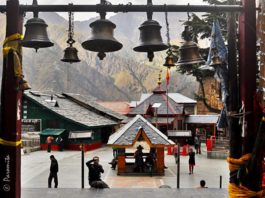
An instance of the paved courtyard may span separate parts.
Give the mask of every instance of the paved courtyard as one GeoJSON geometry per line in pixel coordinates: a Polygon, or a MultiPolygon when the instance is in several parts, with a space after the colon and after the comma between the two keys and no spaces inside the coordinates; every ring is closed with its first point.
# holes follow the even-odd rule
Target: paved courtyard
{"type": "MultiPolygon", "coordinates": [[[[45,151],[38,151],[22,155],[22,180],[21,184],[23,189],[35,189],[47,188],[47,178],[48,178],[50,162],[49,157],[52,153],[57,158],[59,165],[59,171],[58,175],[59,181],[59,188],[81,188],[81,151],[62,151],[64,152],[54,151],[48,153],[45,151]]],[[[100,157],[100,162],[103,166],[105,172],[102,176],[102,179],[108,183],[111,188],[157,188],[162,185],[167,185],[172,188],[176,188],[176,179],[177,167],[174,161],[174,157],[171,155],[167,155],[165,150],[165,163],[168,169],[165,169],[165,176],[117,176],[117,172],[111,169],[109,163],[112,158],[112,151],[110,147],[104,147],[93,151],[89,151],[85,153],[85,161],[86,161],[96,155],[100,157]]],[[[180,188],[195,188],[199,186],[199,181],[202,179],[206,180],[206,185],[210,188],[219,188],[220,182],[220,176],[222,176],[222,187],[227,189],[228,179],[228,170],[226,160],[208,159],[206,157],[206,152],[204,148],[202,155],[196,155],[196,164],[193,175],[188,174],[188,156],[181,156],[180,163],[180,188]]],[[[85,188],[89,188],[87,177],[88,173],[85,165],[85,188]]]]}

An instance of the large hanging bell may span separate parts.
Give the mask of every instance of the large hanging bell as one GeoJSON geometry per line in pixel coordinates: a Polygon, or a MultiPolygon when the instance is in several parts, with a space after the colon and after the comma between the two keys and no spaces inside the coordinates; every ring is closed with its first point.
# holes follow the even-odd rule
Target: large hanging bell
{"type": "Polygon", "coordinates": [[[199,53],[199,49],[196,43],[192,41],[185,41],[185,42],[179,49],[180,55],[178,60],[176,64],[177,66],[184,65],[200,64],[205,62],[203,58],[201,57],[199,53]]]}
{"type": "Polygon", "coordinates": [[[100,19],[91,23],[90,26],[92,30],[92,37],[88,39],[88,40],[82,43],[82,47],[87,50],[98,52],[99,52],[98,55],[101,60],[105,57],[105,53],[103,52],[110,52],[117,51],[121,49],[123,45],[119,42],[113,37],[113,30],[115,29],[116,25],[110,21],[106,19],[100,19]]]}
{"type": "Polygon", "coordinates": [[[74,47],[71,46],[67,47],[64,51],[64,56],[62,60],[61,58],[61,61],[66,62],[72,63],[76,62],[80,62],[80,61],[77,54],[78,50],[74,47]]]}
{"type": "Polygon", "coordinates": [[[154,56],[153,52],[157,51],[161,51],[167,49],[168,47],[167,45],[163,43],[160,31],[161,27],[158,22],[154,20],[149,19],[144,22],[144,24],[143,22],[139,28],[140,32],[140,45],[132,49],[135,51],[140,52],[147,52],[148,54],[149,61],[152,61],[154,56]]]}
{"type": "Polygon", "coordinates": [[[44,48],[53,46],[54,44],[49,40],[46,28],[47,28],[48,25],[46,24],[44,20],[37,17],[35,17],[33,18],[28,20],[26,24],[25,25],[26,29],[24,38],[21,43],[22,45],[22,46],[36,49],[36,51],[40,48],[44,48]]]}

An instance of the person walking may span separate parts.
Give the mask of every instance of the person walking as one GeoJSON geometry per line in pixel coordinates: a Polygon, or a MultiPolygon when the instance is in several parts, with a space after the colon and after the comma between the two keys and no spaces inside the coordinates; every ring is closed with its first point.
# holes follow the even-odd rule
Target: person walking
{"type": "Polygon", "coordinates": [[[99,158],[100,157],[96,156],[91,160],[87,161],[86,164],[89,170],[88,178],[89,184],[91,187],[98,188],[109,188],[109,187],[105,182],[101,180],[101,173],[104,173],[104,171],[102,167],[103,166],[99,164],[99,158]]]}
{"type": "Polygon", "coordinates": [[[192,148],[190,148],[189,153],[189,174],[193,174],[193,172],[195,164],[195,153],[192,148]]]}
{"type": "Polygon", "coordinates": [[[198,134],[196,134],[194,138],[194,147],[195,145],[196,154],[201,154],[201,142],[200,135],[198,134]]]}
{"type": "Polygon", "coordinates": [[[58,186],[58,178],[57,174],[59,170],[58,163],[53,154],[52,156],[51,154],[50,158],[51,162],[50,167],[50,173],[48,179],[48,188],[51,188],[52,180],[54,179],[55,186],[53,187],[57,188],[58,186]]]}
{"type": "Polygon", "coordinates": [[[56,141],[58,145],[59,151],[63,151],[63,138],[60,136],[59,136],[54,140],[56,141]]]}
{"type": "Polygon", "coordinates": [[[173,148],[173,152],[175,160],[176,165],[178,162],[178,148],[177,141],[173,148]]]}
{"type": "Polygon", "coordinates": [[[52,142],[54,138],[52,136],[48,136],[46,140],[47,146],[47,152],[51,152],[51,148],[52,142]]]}

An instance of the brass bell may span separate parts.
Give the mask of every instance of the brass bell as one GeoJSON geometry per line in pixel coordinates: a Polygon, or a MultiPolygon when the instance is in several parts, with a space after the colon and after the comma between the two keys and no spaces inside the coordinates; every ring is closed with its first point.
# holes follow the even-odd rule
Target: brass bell
{"type": "Polygon", "coordinates": [[[64,51],[64,56],[62,60],[61,58],[61,61],[66,62],[72,63],[76,62],[80,62],[80,61],[77,54],[78,50],[74,47],[72,46],[67,47],[64,51]]]}
{"type": "Polygon", "coordinates": [[[213,66],[222,65],[222,61],[219,56],[218,53],[217,49],[215,48],[212,49],[213,55],[211,58],[210,66],[213,66]]]}
{"type": "Polygon", "coordinates": [[[113,30],[115,29],[116,25],[110,21],[106,19],[100,19],[91,23],[90,26],[92,30],[92,37],[90,38],[86,41],[82,43],[82,47],[87,50],[98,52],[98,57],[99,57],[101,61],[105,56],[105,52],[110,52],[117,51],[121,49],[123,45],[119,42],[113,37],[113,30]]]}
{"type": "Polygon", "coordinates": [[[203,58],[201,57],[199,53],[199,49],[196,43],[192,41],[186,41],[179,49],[180,55],[178,60],[176,64],[177,66],[184,65],[188,65],[204,63],[205,62],[203,58]]]}
{"type": "Polygon", "coordinates": [[[26,27],[25,34],[24,38],[21,43],[23,47],[33,48],[37,51],[40,48],[44,48],[53,46],[54,44],[49,40],[46,28],[47,28],[48,25],[46,24],[44,20],[34,16],[34,18],[28,20],[24,27],[26,27]]]}
{"type": "Polygon", "coordinates": [[[148,57],[150,62],[153,60],[154,54],[153,52],[157,51],[161,51],[167,49],[168,47],[167,45],[163,43],[160,31],[161,27],[157,21],[150,19],[149,19],[144,22],[143,22],[139,28],[140,32],[140,45],[132,49],[135,51],[140,52],[146,52],[148,53],[148,57]]]}
{"type": "Polygon", "coordinates": [[[167,57],[165,59],[165,63],[163,65],[168,68],[170,68],[174,66],[175,66],[174,57],[171,50],[168,50],[167,53],[167,57]]]}

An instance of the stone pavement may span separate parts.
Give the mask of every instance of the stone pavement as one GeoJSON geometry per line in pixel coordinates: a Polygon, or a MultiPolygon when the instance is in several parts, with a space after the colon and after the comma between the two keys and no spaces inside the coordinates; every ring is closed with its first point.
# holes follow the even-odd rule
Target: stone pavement
{"type": "MultiPolygon", "coordinates": [[[[108,183],[111,188],[103,191],[106,192],[106,197],[110,197],[107,195],[112,192],[116,191],[122,194],[122,191],[129,192],[133,192],[133,189],[139,190],[147,195],[150,193],[157,193],[155,189],[160,190],[158,187],[162,185],[167,185],[171,187],[171,189],[163,190],[166,194],[175,193],[186,193],[199,186],[199,181],[202,179],[206,180],[206,184],[211,192],[214,193],[218,192],[221,195],[218,197],[226,197],[226,190],[228,182],[228,173],[229,173],[226,161],[218,159],[207,159],[205,149],[204,147],[202,155],[196,155],[196,164],[193,175],[188,174],[188,156],[181,156],[180,163],[180,190],[176,189],[176,171],[177,167],[174,161],[174,156],[165,154],[165,163],[168,169],[165,169],[165,176],[117,176],[117,172],[111,169],[109,163],[112,158],[112,151],[110,147],[105,147],[92,151],[85,152],[85,161],[86,161],[96,155],[100,157],[100,161],[105,171],[101,178],[108,183]],[[219,187],[220,176],[222,176],[222,186],[224,189],[218,189],[219,187]],[[132,191],[127,190],[132,188],[132,191]]],[[[48,153],[45,151],[39,151],[28,154],[22,155],[22,166],[21,175],[22,195],[26,198],[31,198],[30,194],[45,192],[50,192],[51,194],[70,191],[76,191],[77,195],[84,193],[92,193],[94,196],[96,191],[88,190],[89,187],[87,179],[87,168],[85,165],[85,189],[81,190],[81,151],[62,151],[64,152],[54,151],[48,153]],[[48,178],[50,162],[49,157],[52,153],[57,158],[59,165],[59,171],[58,175],[59,181],[59,189],[47,189],[47,178],[48,178]]],[[[62,195],[52,196],[55,197],[59,197],[62,195]]]]}

